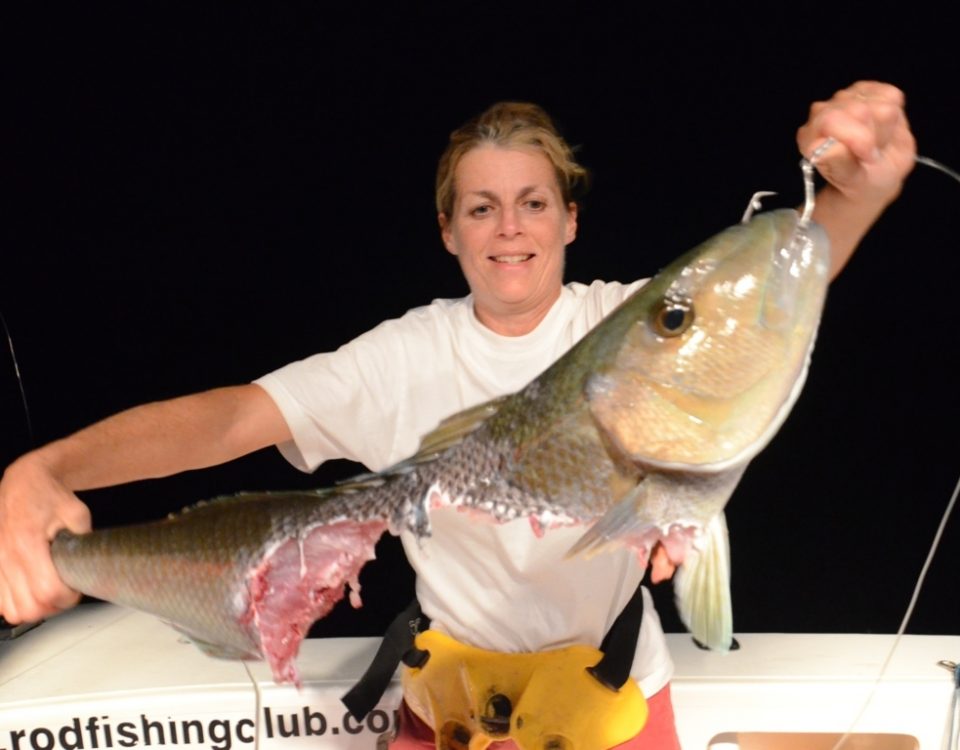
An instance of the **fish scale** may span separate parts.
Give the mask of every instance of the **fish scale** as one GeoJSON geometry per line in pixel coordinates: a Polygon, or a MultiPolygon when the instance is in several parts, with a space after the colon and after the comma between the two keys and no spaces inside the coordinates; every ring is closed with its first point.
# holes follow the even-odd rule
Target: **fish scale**
{"type": "Polygon", "coordinates": [[[82,593],[153,613],[184,632],[208,652],[219,656],[268,659],[276,681],[299,681],[294,662],[301,637],[346,594],[359,607],[357,578],[383,532],[430,536],[432,513],[464,511],[493,524],[527,517],[538,535],[558,526],[583,525],[586,530],[569,554],[594,554],[625,545],[645,564],[654,545],[661,541],[678,570],[674,587],[681,618],[698,640],[713,648],[727,649],[732,638],[727,539],[722,510],[749,462],[772,438],[800,393],[825,297],[829,250],[821,228],[799,222],[795,211],[785,210],[756,215],[748,224],[733,226],[673,261],[524,389],[452,416],[422,440],[418,453],[384,472],[359,476],[335,487],[308,492],[245,493],[204,503],[162,521],[75,535],[62,531],[52,543],[53,559],[64,581],[82,593]]]}

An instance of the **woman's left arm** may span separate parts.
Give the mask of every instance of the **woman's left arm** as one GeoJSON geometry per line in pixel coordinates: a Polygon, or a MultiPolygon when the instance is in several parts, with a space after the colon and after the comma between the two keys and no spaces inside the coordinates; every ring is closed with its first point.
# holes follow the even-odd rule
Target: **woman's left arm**
{"type": "Polygon", "coordinates": [[[828,101],[816,102],[811,106],[809,120],[798,129],[797,140],[801,153],[807,158],[829,137],[837,141],[817,160],[816,168],[828,184],[817,195],[813,219],[825,228],[831,243],[831,280],[840,272],[868,230],[900,192],[905,179],[915,164],[916,154],[915,141],[904,111],[905,99],[903,92],[893,85],[874,81],[861,81],[834,94],[828,101]]]}

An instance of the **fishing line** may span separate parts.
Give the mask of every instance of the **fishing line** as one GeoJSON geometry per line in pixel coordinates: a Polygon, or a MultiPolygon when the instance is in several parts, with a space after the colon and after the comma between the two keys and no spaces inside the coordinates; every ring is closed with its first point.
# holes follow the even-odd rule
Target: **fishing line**
{"type": "Polygon", "coordinates": [[[958,182],[960,182],[960,173],[935,160],[925,156],[917,155],[915,158],[917,162],[924,165],[941,171],[951,177],[958,182]]]}
{"type": "Polygon", "coordinates": [[[257,680],[252,673],[249,665],[247,661],[243,659],[242,664],[245,670],[253,688],[255,696],[254,717],[254,745],[253,750],[259,750],[259,743],[261,735],[260,726],[260,720],[262,713],[262,696],[260,686],[257,680]]]}
{"type": "Polygon", "coordinates": [[[25,416],[30,445],[33,446],[34,442],[32,423],[24,386],[11,334],[8,325],[1,311],[0,314],[0,324],[2,324],[6,338],[14,370],[18,385],[25,416]]]}
{"type": "MultiPolygon", "coordinates": [[[[892,645],[869,692],[867,697],[848,730],[833,747],[832,750],[838,750],[846,741],[863,716],[874,697],[877,689],[885,676],[887,670],[912,615],[926,576],[939,545],[945,528],[954,508],[957,498],[960,493],[960,477],[942,517],[931,546],[914,588],[913,594],[892,645]]],[[[957,697],[955,692],[954,697],[954,706],[950,711],[955,714],[957,697]]],[[[953,734],[952,721],[948,736],[953,734]]]]}
{"type": "Polygon", "coordinates": [[[948,724],[948,729],[946,734],[947,750],[951,747],[956,748],[960,745],[960,664],[954,664],[953,669],[953,674],[955,690],[953,694],[952,702],[948,724]]]}

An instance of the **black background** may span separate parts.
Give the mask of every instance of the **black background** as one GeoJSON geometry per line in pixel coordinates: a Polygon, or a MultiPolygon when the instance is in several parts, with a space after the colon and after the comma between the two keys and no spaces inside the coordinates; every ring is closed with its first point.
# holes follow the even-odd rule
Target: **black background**
{"type": "MultiPolygon", "coordinates": [[[[755,189],[780,191],[766,206],[797,205],[802,193],[794,135],[810,104],[863,77],[890,81],[904,89],[920,152],[960,169],[960,65],[948,21],[913,4],[858,4],[857,9],[765,6],[656,6],[573,3],[472,2],[334,6],[321,3],[81,3],[5,12],[4,179],[8,189],[0,274],[0,306],[13,335],[34,428],[30,439],[9,357],[0,353],[0,462],[128,406],[252,378],[315,351],[326,350],[415,305],[467,291],[455,263],[439,242],[432,201],[434,167],[450,130],[497,99],[533,99],[552,113],[594,178],[568,260],[568,280],[631,279],[652,274],[670,258],[738,219],[755,189]]],[[[920,166],[833,287],[805,392],[775,441],[755,460],[730,504],[735,622],[738,631],[892,632],[898,627],[959,471],[956,287],[960,269],[960,183],[920,166]]],[[[85,494],[98,526],[152,519],[202,498],[245,490],[323,486],[360,468],[336,461],[311,476],[298,474],[271,449],[225,467],[85,494]]],[[[386,539],[362,577],[366,607],[356,613],[342,603],[315,633],[375,635],[409,598],[413,584],[395,540],[386,539]]],[[[954,517],[935,558],[909,633],[957,633],[959,606],[956,591],[960,522],[954,517]]],[[[667,628],[677,628],[666,584],[656,594],[667,628]]]]}

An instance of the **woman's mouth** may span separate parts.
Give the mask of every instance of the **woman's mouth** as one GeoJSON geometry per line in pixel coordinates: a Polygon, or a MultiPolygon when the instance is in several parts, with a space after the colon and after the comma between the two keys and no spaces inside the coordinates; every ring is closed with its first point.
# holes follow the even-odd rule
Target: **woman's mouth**
{"type": "Polygon", "coordinates": [[[504,255],[490,256],[494,262],[505,264],[518,264],[526,261],[534,257],[534,254],[516,254],[514,255],[504,255]]]}

